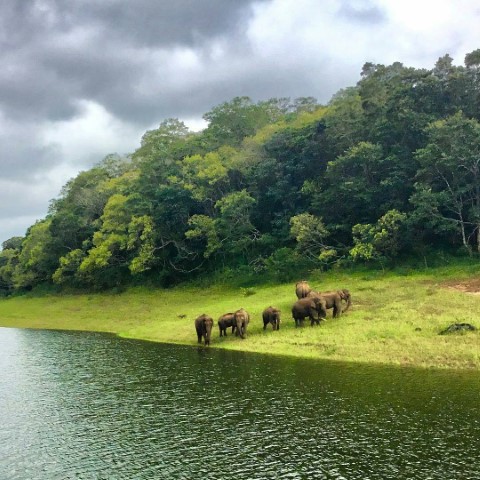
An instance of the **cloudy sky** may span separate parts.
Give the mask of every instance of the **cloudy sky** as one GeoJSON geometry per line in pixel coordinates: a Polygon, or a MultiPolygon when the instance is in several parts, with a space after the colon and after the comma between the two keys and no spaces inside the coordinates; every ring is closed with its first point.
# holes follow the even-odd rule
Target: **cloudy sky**
{"type": "Polygon", "coordinates": [[[213,107],[236,96],[246,95],[255,100],[282,97],[312,96],[325,103],[338,89],[356,84],[365,61],[388,64],[398,60],[409,66],[431,68],[439,57],[449,52],[456,64],[463,64],[465,54],[480,47],[480,2],[473,0],[188,0],[1,0],[0,8],[0,243],[15,235],[24,235],[26,228],[46,215],[50,199],[57,197],[66,181],[111,153],[129,153],[138,147],[142,134],[169,117],[180,118],[194,130],[203,127],[201,116],[213,107]]]}

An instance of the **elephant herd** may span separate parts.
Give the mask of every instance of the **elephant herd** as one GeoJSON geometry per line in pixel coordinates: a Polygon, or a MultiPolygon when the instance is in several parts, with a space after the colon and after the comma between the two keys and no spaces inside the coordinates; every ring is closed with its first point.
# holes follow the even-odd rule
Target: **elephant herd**
{"type": "Polygon", "coordinates": [[[296,326],[302,326],[305,318],[309,318],[312,326],[320,323],[320,320],[325,319],[327,314],[327,309],[332,309],[332,316],[336,318],[349,309],[352,303],[350,292],[346,289],[332,291],[320,292],[312,290],[306,281],[302,281],[296,283],[296,294],[298,299],[292,308],[292,315],[295,321],[296,326]],[[343,305],[345,302],[345,308],[343,305]]]}
{"type": "MultiPolygon", "coordinates": [[[[325,320],[328,309],[332,309],[332,316],[336,318],[349,309],[352,303],[350,292],[346,289],[323,292],[313,291],[306,281],[297,282],[295,290],[297,299],[292,308],[292,315],[296,327],[303,326],[305,318],[310,318],[311,326],[315,324],[319,325],[321,320],[325,320]]],[[[243,339],[246,337],[247,327],[250,321],[250,314],[242,308],[234,312],[223,314],[217,321],[220,337],[227,335],[227,329],[231,327],[231,333],[236,335],[243,339]]],[[[198,343],[202,343],[202,338],[206,346],[210,345],[211,334],[214,323],[213,318],[203,313],[194,322],[197,335],[198,343]]],[[[280,317],[281,313],[279,309],[269,306],[262,312],[263,330],[271,323],[273,330],[279,330],[281,321],[280,317]]]]}

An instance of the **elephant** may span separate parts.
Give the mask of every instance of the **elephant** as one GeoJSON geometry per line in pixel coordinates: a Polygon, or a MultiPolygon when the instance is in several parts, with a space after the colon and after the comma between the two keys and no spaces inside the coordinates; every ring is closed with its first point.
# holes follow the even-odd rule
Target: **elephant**
{"type": "Polygon", "coordinates": [[[204,338],[204,342],[205,346],[210,345],[210,341],[211,333],[213,325],[213,320],[209,315],[203,314],[196,318],[195,323],[194,321],[198,339],[198,343],[202,343],[202,337],[204,338]]]}
{"type": "Polygon", "coordinates": [[[342,311],[342,313],[345,312],[351,307],[352,303],[350,291],[347,289],[342,289],[338,290],[338,292],[340,295],[343,301],[347,302],[345,307],[342,311]]]}
{"type": "Polygon", "coordinates": [[[324,300],[326,309],[333,308],[333,312],[332,316],[335,318],[339,317],[342,313],[342,296],[339,291],[318,292],[312,291],[308,295],[308,297],[313,298],[319,298],[324,300]]]}
{"type": "Polygon", "coordinates": [[[234,312],[235,334],[243,339],[246,337],[247,327],[250,320],[250,317],[247,311],[242,308],[234,312]]]}
{"type": "Polygon", "coordinates": [[[310,286],[308,285],[307,281],[303,280],[304,281],[297,282],[296,285],[296,295],[298,299],[305,298],[311,290],[310,286]]]}
{"type": "Polygon", "coordinates": [[[220,337],[225,336],[227,336],[227,328],[232,327],[232,335],[235,331],[235,327],[236,328],[234,317],[234,313],[228,313],[224,314],[219,318],[217,323],[219,327],[220,337]]]}
{"type": "Polygon", "coordinates": [[[281,314],[280,310],[274,307],[270,306],[264,310],[262,314],[263,320],[263,330],[266,330],[267,325],[270,323],[272,326],[273,330],[279,330],[281,320],[280,316],[281,314]]]}
{"type": "Polygon", "coordinates": [[[311,327],[315,323],[319,325],[321,319],[325,319],[326,315],[326,304],[324,299],[318,295],[314,297],[308,297],[300,299],[292,306],[292,315],[294,319],[296,327],[303,326],[304,318],[309,317],[311,322],[311,327]]]}

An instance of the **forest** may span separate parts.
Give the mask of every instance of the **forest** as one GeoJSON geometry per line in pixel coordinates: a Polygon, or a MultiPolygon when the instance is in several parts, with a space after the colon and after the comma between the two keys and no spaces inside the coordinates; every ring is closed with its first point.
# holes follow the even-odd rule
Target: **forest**
{"type": "Polygon", "coordinates": [[[448,54],[438,59],[432,69],[416,69],[396,62],[388,66],[366,62],[356,85],[337,92],[326,105],[320,105],[313,97],[279,98],[256,102],[248,97],[237,97],[213,108],[203,116],[208,126],[200,132],[191,132],[179,119],[164,119],[158,128],[144,133],[139,149],[128,155],[112,154],[66,183],[58,197],[51,201],[47,216],[28,228],[25,237],[14,237],[4,242],[0,254],[0,296],[25,291],[47,284],[62,289],[98,290],[131,285],[152,285],[168,287],[202,275],[251,275],[285,281],[295,278],[302,272],[347,267],[360,261],[382,269],[406,257],[424,260],[433,252],[448,251],[457,255],[478,256],[480,249],[480,48],[466,55],[462,66],[456,66],[448,54]]]}

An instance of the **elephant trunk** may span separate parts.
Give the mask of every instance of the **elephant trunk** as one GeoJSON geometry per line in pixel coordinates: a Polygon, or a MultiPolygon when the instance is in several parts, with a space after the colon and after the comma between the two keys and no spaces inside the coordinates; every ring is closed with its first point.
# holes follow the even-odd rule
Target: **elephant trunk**
{"type": "Polygon", "coordinates": [[[317,311],[319,320],[321,319],[324,320],[326,319],[327,313],[326,305],[323,301],[322,304],[321,302],[317,311]]]}
{"type": "Polygon", "coordinates": [[[211,335],[212,325],[208,325],[207,323],[205,330],[204,336],[205,340],[205,346],[206,346],[210,345],[210,341],[211,335]]]}
{"type": "Polygon", "coordinates": [[[240,323],[241,324],[237,324],[237,331],[240,337],[243,339],[245,338],[243,325],[240,323]]]}

